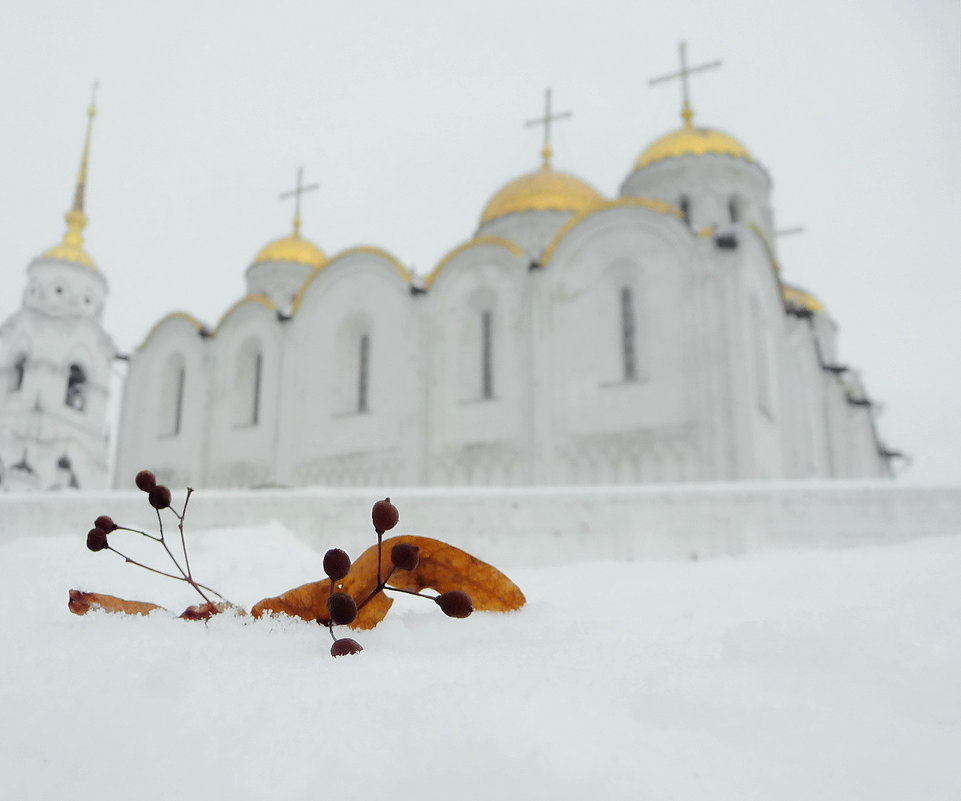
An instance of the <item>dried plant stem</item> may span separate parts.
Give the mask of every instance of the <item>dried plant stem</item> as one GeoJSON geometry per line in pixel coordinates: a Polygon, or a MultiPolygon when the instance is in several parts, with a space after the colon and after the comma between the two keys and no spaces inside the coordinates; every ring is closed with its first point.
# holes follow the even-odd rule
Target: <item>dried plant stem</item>
{"type": "Polygon", "coordinates": [[[408,594],[428,599],[433,600],[433,597],[420,592],[397,587],[389,586],[386,585],[382,588],[385,590],[389,590],[408,594]]]}
{"type": "MultiPolygon", "coordinates": [[[[165,540],[162,517],[159,509],[156,509],[160,534],[159,541],[175,566],[182,575],[182,579],[192,586],[201,596],[206,603],[213,605],[213,601],[204,593],[200,586],[192,577],[180,564],[172,553],[165,540]]],[[[181,535],[183,534],[182,527],[182,515],[178,515],[175,510],[174,513],[180,519],[181,535]]],[[[217,596],[223,598],[219,594],[211,590],[217,596]]],[[[185,543],[184,548],[186,554],[185,543]]]]}
{"type": "Polygon", "coordinates": [[[107,549],[112,551],[129,563],[154,573],[180,581],[188,583],[200,592],[208,603],[212,603],[200,590],[200,588],[204,589],[226,602],[228,600],[215,590],[188,578],[163,571],[145,564],[127,556],[115,548],[108,545],[107,549]]]}
{"type": "Polygon", "coordinates": [[[178,525],[185,562],[187,577],[192,579],[191,570],[185,542],[184,530],[183,526],[187,507],[191,495],[193,491],[192,487],[187,487],[185,501],[182,513],[178,515],[178,525]]]}
{"type": "Polygon", "coordinates": [[[117,526],[115,530],[126,531],[140,534],[143,536],[156,542],[161,542],[160,538],[154,536],[144,531],[123,526],[117,526]]]}
{"type": "Polygon", "coordinates": [[[391,569],[383,580],[379,580],[377,585],[362,602],[357,605],[358,612],[375,596],[384,590],[387,582],[393,574],[395,569],[393,566],[391,569]]]}

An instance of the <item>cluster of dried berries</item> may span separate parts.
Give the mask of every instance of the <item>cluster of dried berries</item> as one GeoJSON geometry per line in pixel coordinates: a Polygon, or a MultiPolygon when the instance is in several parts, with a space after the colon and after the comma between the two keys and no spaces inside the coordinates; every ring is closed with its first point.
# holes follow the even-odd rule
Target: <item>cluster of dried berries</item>
{"type": "MultiPolygon", "coordinates": [[[[327,625],[333,640],[330,653],[334,657],[358,653],[364,648],[353,638],[337,638],[333,630],[334,625],[348,625],[354,622],[360,610],[378,594],[387,590],[404,593],[433,600],[447,616],[466,619],[474,610],[470,595],[457,589],[432,596],[411,590],[390,586],[388,582],[397,570],[415,571],[419,562],[419,547],[405,543],[394,545],[390,553],[391,568],[383,575],[381,551],[384,533],[394,528],[399,520],[399,513],[388,497],[375,503],[372,509],[372,521],[378,540],[377,585],[359,604],[349,594],[342,592],[332,592],[327,601],[328,620],[327,625]]],[[[343,550],[335,548],[328,550],[323,559],[324,570],[331,581],[331,590],[348,575],[351,567],[351,559],[343,550]]]]}
{"type": "Polygon", "coordinates": [[[207,593],[226,601],[222,595],[211,588],[196,581],[192,574],[184,536],[184,519],[188,503],[194,489],[188,487],[182,512],[178,512],[171,505],[172,496],[169,488],[157,483],[154,473],[148,470],[142,470],[135,477],[136,486],[148,495],[148,502],[156,511],[160,535],[156,536],[141,530],[118,525],[110,516],[104,515],[97,517],[87,535],[87,547],[92,551],[110,550],[123,558],[126,562],[143,568],[151,572],[188,583],[201,595],[205,603],[198,614],[204,618],[221,611],[207,593]],[[149,566],[127,556],[111,545],[108,536],[116,531],[125,531],[139,534],[161,545],[177,570],[178,575],[149,566]],[[167,510],[176,518],[182,547],[183,564],[175,557],[166,540],[162,514],[162,510],[167,510]]]}
{"type": "MultiPolygon", "coordinates": [[[[171,493],[168,487],[158,484],[155,475],[147,469],[137,473],[135,481],[138,488],[147,494],[149,503],[156,511],[160,534],[156,536],[141,530],[118,525],[107,515],[98,516],[87,535],[87,547],[92,551],[108,550],[116,553],[127,562],[152,572],[190,584],[206,602],[202,606],[189,608],[181,617],[192,619],[206,619],[224,609],[229,605],[221,594],[194,579],[188,558],[184,533],[184,520],[188,503],[193,490],[188,486],[182,512],[178,512],[171,504],[171,493]],[[130,558],[112,546],[108,536],[117,531],[137,533],[159,544],[175,566],[177,573],[166,572],[130,558]],[[183,555],[183,563],[172,553],[165,536],[162,513],[165,509],[176,518],[183,555]],[[214,603],[207,593],[221,599],[222,603],[214,603]]],[[[372,590],[359,602],[347,592],[338,591],[338,584],[350,574],[352,562],[347,553],[337,548],[328,550],[323,559],[323,568],[330,581],[330,594],[327,600],[327,620],[321,623],[327,626],[333,641],[330,653],[334,657],[361,652],[362,646],[350,637],[338,638],[334,633],[334,625],[350,625],[356,620],[360,611],[377,595],[387,590],[413,595],[434,601],[445,615],[455,618],[467,618],[474,610],[471,598],[465,591],[451,590],[434,595],[389,585],[390,579],[399,571],[416,571],[420,562],[420,547],[407,543],[394,544],[390,552],[391,567],[384,574],[382,553],[384,533],[394,528],[400,519],[397,508],[387,498],[374,503],[372,510],[372,521],[377,537],[377,580],[372,590]]]]}

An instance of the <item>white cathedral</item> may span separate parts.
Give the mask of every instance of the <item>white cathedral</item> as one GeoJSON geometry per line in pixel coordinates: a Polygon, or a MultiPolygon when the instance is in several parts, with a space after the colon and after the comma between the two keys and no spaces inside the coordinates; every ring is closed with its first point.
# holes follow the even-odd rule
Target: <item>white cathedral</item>
{"type": "Polygon", "coordinates": [[[719,130],[694,126],[685,88],[682,125],[648,145],[631,165],[617,196],[610,199],[580,178],[555,170],[548,132],[554,116],[547,107],[542,165],[498,189],[482,209],[477,230],[420,279],[387,251],[365,245],[330,256],[301,234],[299,179],[293,232],[262,247],[245,271],[246,290],[211,327],[179,310],[156,322],[129,360],[118,427],[114,475],[108,475],[107,388],[115,347],[100,323],[107,283],[83,247],[84,196],[90,140],[89,120],[77,190],[63,242],[31,262],[22,307],[0,326],[0,489],[130,486],[131,476],[146,466],[172,486],[231,487],[330,485],[545,485],[889,476],[894,455],[877,437],[873,404],[854,372],[837,358],[835,320],[812,294],[788,283],[777,260],[769,174],[741,142],[719,130]]]}

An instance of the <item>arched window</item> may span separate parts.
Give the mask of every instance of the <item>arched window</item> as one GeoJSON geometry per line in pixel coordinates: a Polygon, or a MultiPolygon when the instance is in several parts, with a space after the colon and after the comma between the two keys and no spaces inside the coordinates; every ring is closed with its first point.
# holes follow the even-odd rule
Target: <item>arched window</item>
{"type": "Polygon", "coordinates": [[[690,225],[691,221],[691,203],[689,197],[683,194],[678,201],[678,206],[681,212],[684,223],[690,225]]]}
{"type": "Polygon", "coordinates": [[[367,413],[371,411],[373,398],[372,363],[375,355],[373,351],[372,318],[366,311],[357,310],[348,314],[339,324],[334,339],[334,357],[329,384],[332,394],[332,406],[337,416],[367,413]]]}
{"type": "Polygon", "coordinates": [[[65,396],[65,405],[78,411],[83,411],[85,406],[87,387],[87,378],[85,370],[81,365],[74,363],[69,366],[69,372],[67,386],[65,396]]]}
{"type": "Polygon", "coordinates": [[[12,368],[12,372],[10,377],[9,390],[13,392],[20,391],[22,388],[25,374],[27,359],[26,354],[21,354],[14,362],[12,368]]]}
{"type": "Polygon", "coordinates": [[[176,436],[181,432],[186,372],[184,358],[180,353],[171,355],[166,364],[163,373],[163,382],[160,388],[159,433],[163,435],[176,436]]]}
{"type": "Polygon", "coordinates": [[[358,344],[357,385],[357,396],[356,411],[362,413],[369,412],[369,375],[370,353],[370,334],[366,332],[360,335],[358,344]]]}
{"type": "Polygon", "coordinates": [[[636,333],[635,310],[633,292],[631,286],[622,286],[620,290],[620,317],[621,349],[623,376],[624,381],[635,381],[638,377],[636,345],[636,333]]]}
{"type": "Polygon", "coordinates": [[[497,386],[497,333],[498,327],[497,300],[493,291],[486,287],[477,289],[467,299],[466,308],[460,316],[460,336],[459,351],[456,355],[459,377],[461,403],[495,399],[497,386]]]}
{"type": "Polygon", "coordinates": [[[481,312],[481,362],[480,366],[481,388],[481,397],[487,399],[494,398],[493,363],[493,313],[490,309],[486,309],[481,312]]]}
{"type": "Polygon", "coordinates": [[[236,426],[256,426],[260,421],[263,360],[263,355],[259,344],[251,338],[245,342],[238,353],[236,367],[234,385],[234,421],[236,426]]]}

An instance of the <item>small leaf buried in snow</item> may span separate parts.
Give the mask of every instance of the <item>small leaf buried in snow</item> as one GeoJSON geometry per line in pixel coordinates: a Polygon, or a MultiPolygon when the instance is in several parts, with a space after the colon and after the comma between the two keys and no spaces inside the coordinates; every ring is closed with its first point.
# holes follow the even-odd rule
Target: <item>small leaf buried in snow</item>
{"type": "Polygon", "coordinates": [[[111,595],[83,592],[72,588],[69,592],[68,609],[76,615],[83,615],[90,611],[102,609],[108,612],[115,613],[146,615],[155,610],[164,608],[158,605],[146,602],[125,600],[111,595]]]}
{"type": "Polygon", "coordinates": [[[204,603],[191,606],[186,609],[179,617],[185,620],[207,620],[211,617],[229,610],[236,610],[238,614],[242,615],[246,614],[245,610],[241,608],[225,602],[218,603],[204,603]]]}

